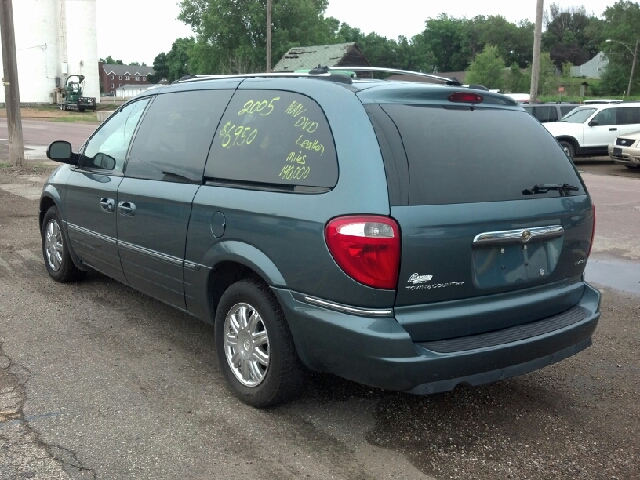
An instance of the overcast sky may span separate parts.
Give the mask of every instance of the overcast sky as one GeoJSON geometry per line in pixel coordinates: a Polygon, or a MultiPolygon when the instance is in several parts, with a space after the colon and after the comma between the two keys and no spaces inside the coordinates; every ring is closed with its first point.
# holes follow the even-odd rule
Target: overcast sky
{"type": "MultiPolygon", "coordinates": [[[[456,18],[472,18],[477,15],[501,15],[511,22],[528,19],[534,22],[536,0],[495,0],[491,1],[473,0],[436,1],[430,0],[330,0],[326,14],[361,30],[366,33],[374,32],[395,40],[400,34],[410,38],[424,29],[424,21],[444,13],[456,18]]],[[[109,55],[126,63],[136,61],[151,64],[158,53],[169,51],[174,39],[193,35],[190,28],[175,18],[179,14],[178,0],[97,0],[98,53],[101,58],[109,55]]],[[[601,16],[606,7],[614,4],[616,0],[546,0],[545,9],[553,2],[563,7],[584,6],[588,12],[601,16]]]]}

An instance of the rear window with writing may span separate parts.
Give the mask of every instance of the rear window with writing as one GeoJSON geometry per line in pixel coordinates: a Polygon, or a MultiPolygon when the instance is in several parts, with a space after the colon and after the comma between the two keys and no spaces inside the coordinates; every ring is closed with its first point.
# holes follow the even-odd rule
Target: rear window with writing
{"type": "Polygon", "coordinates": [[[338,167],[333,138],[324,113],[317,103],[304,95],[274,90],[244,90],[236,93],[230,103],[214,137],[205,172],[206,177],[217,179],[265,184],[332,188],[337,183],[338,167]]]}

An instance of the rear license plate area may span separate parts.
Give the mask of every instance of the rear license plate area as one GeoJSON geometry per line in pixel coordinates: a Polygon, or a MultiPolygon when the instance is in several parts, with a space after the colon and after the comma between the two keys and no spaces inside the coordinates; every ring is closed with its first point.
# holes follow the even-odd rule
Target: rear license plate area
{"type": "Polygon", "coordinates": [[[562,243],[561,239],[523,244],[512,244],[501,246],[496,246],[473,249],[474,282],[478,288],[491,288],[538,280],[551,274],[557,263],[562,243]]]}

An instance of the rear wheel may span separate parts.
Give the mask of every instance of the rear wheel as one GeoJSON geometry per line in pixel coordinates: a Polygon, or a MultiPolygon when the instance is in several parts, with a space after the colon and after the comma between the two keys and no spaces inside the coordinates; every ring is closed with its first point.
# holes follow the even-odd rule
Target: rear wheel
{"type": "Polygon", "coordinates": [[[56,207],[51,207],[45,214],[42,227],[42,250],[46,268],[51,278],[59,282],[67,282],[81,279],[86,273],[76,267],[71,258],[61,226],[62,222],[58,211],[56,207]]]}
{"type": "Polygon", "coordinates": [[[575,155],[575,150],[574,145],[567,141],[560,141],[559,143],[565,153],[570,159],[574,159],[575,155]]]}
{"type": "Polygon", "coordinates": [[[297,355],[291,334],[281,308],[273,294],[264,284],[253,280],[242,280],[230,286],[223,295],[218,306],[215,322],[215,337],[218,360],[230,389],[243,402],[255,407],[261,408],[280,404],[292,399],[300,393],[305,384],[306,372],[297,355]]]}

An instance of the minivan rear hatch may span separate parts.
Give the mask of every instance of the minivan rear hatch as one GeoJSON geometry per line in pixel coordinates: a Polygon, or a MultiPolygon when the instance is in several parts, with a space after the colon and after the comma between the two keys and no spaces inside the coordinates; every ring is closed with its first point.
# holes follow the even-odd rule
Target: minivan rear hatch
{"type": "Polygon", "coordinates": [[[451,306],[452,321],[447,320],[446,308],[423,322],[412,319],[410,333],[416,341],[431,340],[494,330],[547,317],[571,308],[581,296],[581,277],[589,250],[593,225],[592,205],[577,171],[553,138],[536,120],[519,108],[447,103],[380,103],[365,105],[374,126],[385,162],[392,216],[399,223],[402,239],[401,261],[395,309],[413,311],[421,305],[427,312],[434,303],[451,306]],[[493,300],[512,305],[499,315],[490,316],[493,300]],[[548,299],[532,308],[533,295],[548,299]],[[460,314],[463,304],[468,315],[460,314]]]}

